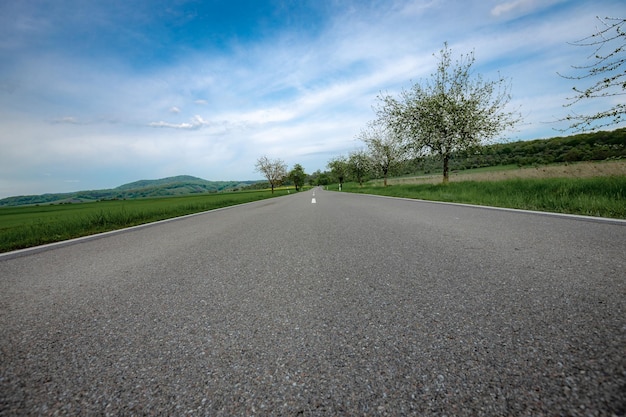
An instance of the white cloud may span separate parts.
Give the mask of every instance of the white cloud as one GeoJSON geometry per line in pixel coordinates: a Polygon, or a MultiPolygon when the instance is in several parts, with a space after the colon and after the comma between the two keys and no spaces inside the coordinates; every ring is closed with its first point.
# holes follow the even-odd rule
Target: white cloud
{"type": "Polygon", "coordinates": [[[210,125],[210,122],[206,121],[200,116],[197,115],[192,118],[191,122],[183,123],[171,123],[163,121],[155,122],[151,122],[148,126],[155,127],[163,128],[184,129],[197,129],[206,126],[210,125]]]}
{"type": "Polygon", "coordinates": [[[548,7],[554,4],[561,3],[568,0],[515,0],[496,5],[496,6],[491,9],[490,14],[495,17],[502,17],[506,16],[513,17],[520,15],[528,14],[548,7]]]}
{"type": "Polygon", "coordinates": [[[174,106],[170,108],[169,111],[171,113],[177,114],[181,112],[181,111],[178,107],[174,106]]]}
{"type": "Polygon", "coordinates": [[[79,124],[78,120],[74,117],[70,116],[65,116],[67,117],[64,117],[52,120],[52,123],[69,124],[79,124]]]}
{"type": "Polygon", "coordinates": [[[240,115],[233,115],[233,120],[225,121],[227,120],[207,120],[199,115],[195,115],[189,122],[173,123],[162,121],[149,123],[148,126],[156,128],[166,128],[184,131],[202,130],[202,132],[211,135],[223,135],[231,131],[241,130],[253,123],[259,123],[240,115]]]}
{"type": "Polygon", "coordinates": [[[536,2],[535,0],[518,0],[510,2],[504,3],[499,4],[492,9],[490,13],[494,16],[498,16],[509,13],[517,9],[521,9],[526,10],[534,6],[536,2]]]}
{"type": "Polygon", "coordinates": [[[157,122],[152,122],[148,125],[154,127],[164,128],[183,129],[193,129],[198,127],[191,123],[178,123],[178,124],[161,121],[157,122]]]}

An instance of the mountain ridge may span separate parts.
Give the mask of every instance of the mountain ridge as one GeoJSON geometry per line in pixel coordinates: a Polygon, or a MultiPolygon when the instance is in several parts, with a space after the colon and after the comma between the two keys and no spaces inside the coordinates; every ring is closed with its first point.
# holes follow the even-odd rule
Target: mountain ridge
{"type": "Polygon", "coordinates": [[[152,180],[140,180],[124,184],[111,189],[87,190],[65,193],[49,193],[37,195],[28,195],[7,197],[0,200],[0,207],[6,207],[27,205],[44,204],[78,203],[102,200],[147,198],[154,197],[164,197],[217,192],[238,189],[259,182],[259,180],[235,181],[211,181],[188,175],[180,175],[152,180]]]}

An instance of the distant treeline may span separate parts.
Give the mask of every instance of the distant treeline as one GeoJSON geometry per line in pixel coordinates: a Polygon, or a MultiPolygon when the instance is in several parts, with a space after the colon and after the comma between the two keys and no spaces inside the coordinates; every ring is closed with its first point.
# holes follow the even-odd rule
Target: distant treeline
{"type": "MultiPolygon", "coordinates": [[[[612,131],[605,131],[544,139],[492,144],[474,150],[454,153],[450,161],[450,170],[459,170],[504,165],[530,166],[583,161],[596,161],[626,158],[626,127],[612,131]]],[[[400,168],[398,174],[433,173],[441,170],[441,161],[433,157],[427,156],[408,161],[400,168]]]]}

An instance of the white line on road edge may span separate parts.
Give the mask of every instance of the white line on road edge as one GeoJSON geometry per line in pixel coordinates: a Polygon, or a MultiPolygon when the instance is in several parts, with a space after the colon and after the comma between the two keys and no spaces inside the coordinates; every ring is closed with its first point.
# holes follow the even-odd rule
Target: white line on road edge
{"type": "Polygon", "coordinates": [[[589,216],[555,212],[539,211],[500,207],[462,203],[446,202],[431,200],[415,199],[404,197],[395,197],[371,194],[366,194],[354,193],[352,194],[380,198],[393,199],[416,202],[426,203],[469,207],[472,208],[476,208],[523,213],[548,216],[557,217],[570,218],[585,221],[607,223],[611,223],[621,225],[626,225],[626,219],[589,216]]]}

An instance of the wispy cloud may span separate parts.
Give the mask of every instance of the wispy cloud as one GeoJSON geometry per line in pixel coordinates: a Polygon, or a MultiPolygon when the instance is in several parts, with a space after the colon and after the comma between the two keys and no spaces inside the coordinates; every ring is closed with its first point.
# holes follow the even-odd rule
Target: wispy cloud
{"type": "Polygon", "coordinates": [[[55,119],[52,120],[52,123],[61,124],[79,124],[79,122],[77,119],[77,118],[70,116],[65,116],[67,117],[63,117],[55,119]]]}
{"type": "Polygon", "coordinates": [[[509,16],[513,16],[523,14],[528,14],[551,6],[554,4],[561,3],[568,0],[515,0],[512,1],[501,3],[491,9],[491,15],[496,17],[509,16]]]}
{"type": "Polygon", "coordinates": [[[176,123],[171,123],[163,121],[149,123],[149,126],[154,127],[161,128],[184,129],[186,130],[191,129],[199,129],[203,127],[208,127],[213,126],[217,124],[204,119],[200,115],[195,115],[190,122],[176,123]]]}
{"type": "Polygon", "coordinates": [[[151,122],[149,125],[152,127],[164,128],[183,129],[192,129],[197,128],[201,125],[197,125],[192,123],[178,123],[178,124],[161,121],[157,122],[151,122]]]}
{"type": "Polygon", "coordinates": [[[537,2],[534,0],[518,0],[499,4],[490,11],[493,16],[498,16],[509,13],[516,10],[527,10],[533,7],[537,2]]]}

